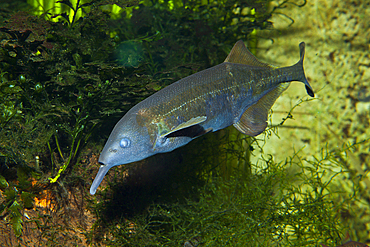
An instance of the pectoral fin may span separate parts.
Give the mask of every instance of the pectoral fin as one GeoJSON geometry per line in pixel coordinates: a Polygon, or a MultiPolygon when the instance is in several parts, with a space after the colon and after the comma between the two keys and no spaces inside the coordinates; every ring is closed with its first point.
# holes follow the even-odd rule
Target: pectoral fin
{"type": "Polygon", "coordinates": [[[195,138],[203,135],[213,130],[212,128],[204,129],[201,125],[197,124],[198,125],[193,125],[189,127],[173,132],[168,135],[166,135],[167,138],[174,137],[186,137],[195,138]]]}
{"type": "Polygon", "coordinates": [[[248,108],[242,115],[238,122],[234,123],[234,127],[244,134],[251,136],[256,136],[260,134],[264,131],[267,126],[267,122],[268,112],[277,99],[281,94],[284,91],[289,87],[290,83],[282,83],[276,88],[265,95],[256,103],[248,108]]]}
{"type": "Polygon", "coordinates": [[[170,131],[166,133],[161,135],[160,137],[163,138],[168,136],[176,132],[189,127],[197,125],[205,121],[208,118],[205,116],[201,116],[193,118],[186,122],[180,124],[174,128],[170,131]]]}

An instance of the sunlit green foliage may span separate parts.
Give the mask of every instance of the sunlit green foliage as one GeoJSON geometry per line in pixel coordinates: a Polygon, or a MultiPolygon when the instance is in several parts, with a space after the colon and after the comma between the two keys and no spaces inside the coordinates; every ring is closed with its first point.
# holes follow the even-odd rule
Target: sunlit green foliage
{"type": "Polygon", "coordinates": [[[118,18],[123,9],[130,6],[139,4],[137,0],[118,0],[114,1],[106,0],[61,0],[57,1],[43,0],[27,0],[28,4],[30,4],[33,8],[33,13],[36,15],[44,15],[45,18],[54,21],[65,21],[71,26],[79,19],[86,16],[91,10],[91,5],[95,5],[92,7],[100,6],[104,11],[109,12],[112,18],[118,18]]]}

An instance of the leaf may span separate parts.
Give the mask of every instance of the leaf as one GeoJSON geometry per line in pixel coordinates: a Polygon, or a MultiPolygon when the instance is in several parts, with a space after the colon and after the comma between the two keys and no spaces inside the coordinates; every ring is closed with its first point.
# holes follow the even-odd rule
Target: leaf
{"type": "Polygon", "coordinates": [[[21,190],[29,188],[31,185],[30,181],[29,180],[30,170],[25,167],[20,167],[17,169],[18,185],[16,187],[21,190]]]}
{"type": "Polygon", "coordinates": [[[10,215],[13,229],[16,236],[19,237],[22,233],[23,226],[22,225],[23,222],[21,218],[22,215],[21,215],[20,211],[22,208],[20,204],[19,204],[15,199],[13,203],[9,208],[9,209],[11,213],[10,215]]]}
{"type": "Polygon", "coordinates": [[[18,200],[14,200],[14,201],[10,207],[9,206],[9,210],[10,210],[12,214],[17,215],[20,217],[21,217],[21,213],[18,211],[22,209],[21,205],[16,201],[18,200]]]}
{"type": "Polygon", "coordinates": [[[1,175],[0,176],[0,188],[3,189],[7,188],[9,185],[5,178],[1,175]]]}
{"type": "Polygon", "coordinates": [[[93,5],[94,4],[95,4],[93,0],[92,2],[86,3],[80,5],[79,8],[81,8],[93,5]]]}
{"type": "Polygon", "coordinates": [[[60,16],[62,16],[70,25],[69,15],[68,14],[64,12],[65,13],[61,13],[60,16]]]}
{"type": "Polygon", "coordinates": [[[32,208],[33,206],[33,202],[34,194],[27,192],[22,191],[21,195],[21,199],[25,208],[32,208]]]}
{"type": "Polygon", "coordinates": [[[57,1],[57,3],[61,3],[67,5],[68,6],[75,11],[75,9],[72,4],[69,0],[60,0],[62,1],[57,1]]]}
{"type": "Polygon", "coordinates": [[[16,236],[19,237],[22,233],[23,228],[22,224],[23,222],[20,216],[11,214],[12,227],[16,236]]]}
{"type": "Polygon", "coordinates": [[[15,200],[17,195],[17,189],[14,187],[9,187],[2,193],[5,195],[6,199],[7,202],[15,200]]]}

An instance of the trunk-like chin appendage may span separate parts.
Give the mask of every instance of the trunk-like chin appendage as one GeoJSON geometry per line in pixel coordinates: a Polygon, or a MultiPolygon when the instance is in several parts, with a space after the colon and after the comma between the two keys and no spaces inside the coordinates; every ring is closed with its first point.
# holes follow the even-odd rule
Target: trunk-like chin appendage
{"type": "Polygon", "coordinates": [[[98,187],[102,181],[104,177],[110,168],[108,165],[101,165],[97,174],[90,188],[90,194],[93,195],[95,194],[98,187]]]}

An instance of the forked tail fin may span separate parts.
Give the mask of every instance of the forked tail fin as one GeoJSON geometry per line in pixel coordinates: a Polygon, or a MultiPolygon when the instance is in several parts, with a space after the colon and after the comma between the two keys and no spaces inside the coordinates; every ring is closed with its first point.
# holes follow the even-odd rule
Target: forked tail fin
{"type": "Polygon", "coordinates": [[[295,66],[300,66],[302,68],[303,74],[302,82],[305,84],[305,87],[308,95],[312,97],[314,97],[314,93],[312,88],[307,80],[307,79],[304,73],[303,63],[305,52],[305,44],[306,43],[302,42],[299,44],[300,52],[300,59],[295,66]]]}

